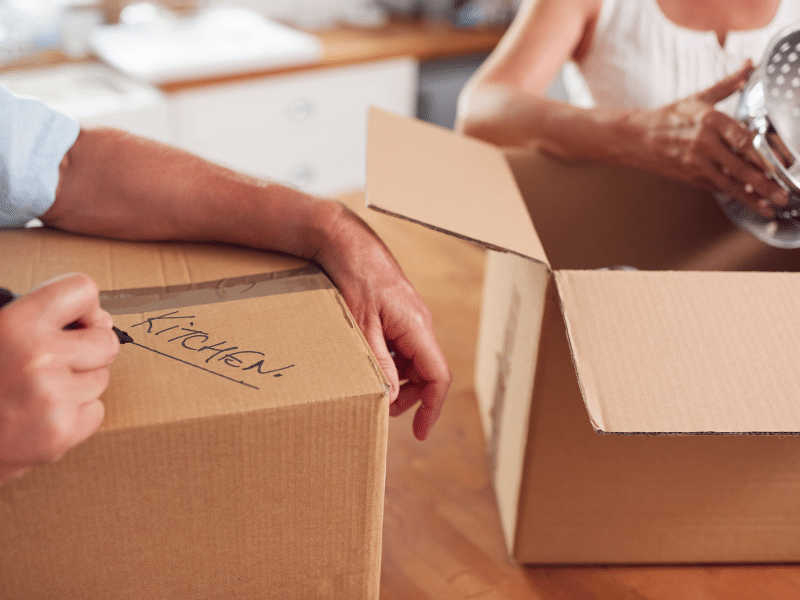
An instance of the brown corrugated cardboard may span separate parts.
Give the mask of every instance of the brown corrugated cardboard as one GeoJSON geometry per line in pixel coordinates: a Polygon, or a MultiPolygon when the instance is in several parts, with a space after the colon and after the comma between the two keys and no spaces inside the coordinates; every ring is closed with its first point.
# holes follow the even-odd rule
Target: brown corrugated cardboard
{"type": "Polygon", "coordinates": [[[800,294],[800,273],[706,272],[710,269],[791,269],[798,261],[797,253],[767,249],[730,225],[709,197],[642,173],[561,163],[533,152],[506,152],[427,125],[372,111],[368,163],[368,203],[378,209],[501,249],[504,228],[521,231],[519,205],[525,205],[538,235],[527,243],[514,234],[510,252],[488,252],[475,382],[503,528],[513,557],[524,563],[660,563],[800,561],[800,443],[800,427],[800,379],[791,366],[799,344],[789,324],[800,294]],[[649,271],[579,270],[629,264],[649,271]],[[521,192],[507,181],[498,188],[495,177],[511,178],[509,165],[521,192]],[[493,157],[481,167],[470,161],[480,154],[493,157]],[[481,237],[483,222],[491,223],[491,237],[481,237]],[[537,247],[540,240],[546,254],[519,249],[537,247]]]}
{"type": "Polygon", "coordinates": [[[106,417],[100,431],[57,463],[35,468],[21,479],[0,487],[0,597],[4,599],[121,598],[378,598],[388,407],[385,379],[337,290],[311,264],[289,257],[225,246],[182,244],[139,244],[92,239],[41,229],[0,233],[0,262],[4,265],[3,285],[19,291],[62,272],[83,271],[95,278],[119,328],[130,332],[136,343],[122,346],[105,395],[106,417]]]}
{"type": "Polygon", "coordinates": [[[563,271],[555,273],[583,397],[596,430],[619,433],[800,433],[800,372],[792,368],[792,357],[800,353],[800,335],[767,307],[788,307],[796,305],[800,275],[792,273],[642,272],[563,271]]]}

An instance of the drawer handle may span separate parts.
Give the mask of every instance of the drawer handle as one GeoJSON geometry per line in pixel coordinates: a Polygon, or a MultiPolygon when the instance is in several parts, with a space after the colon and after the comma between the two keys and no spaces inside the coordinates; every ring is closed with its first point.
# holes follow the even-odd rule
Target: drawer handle
{"type": "Polygon", "coordinates": [[[315,170],[313,167],[306,165],[298,165],[290,170],[288,178],[291,184],[299,188],[304,188],[311,184],[315,178],[315,170]]]}
{"type": "Polygon", "coordinates": [[[304,120],[311,116],[313,112],[313,105],[309,100],[303,99],[296,99],[289,104],[287,110],[288,115],[292,120],[299,121],[304,120]]]}

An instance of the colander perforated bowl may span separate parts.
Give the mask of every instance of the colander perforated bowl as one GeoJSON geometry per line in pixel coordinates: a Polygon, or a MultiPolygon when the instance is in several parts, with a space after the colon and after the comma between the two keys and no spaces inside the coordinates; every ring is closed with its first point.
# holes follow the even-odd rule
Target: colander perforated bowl
{"type": "Polygon", "coordinates": [[[789,205],[777,209],[775,219],[767,219],[737,200],[723,194],[716,194],[718,202],[731,220],[771,246],[787,248],[800,247],[800,132],[800,23],[782,31],[771,41],[760,65],[753,73],[741,96],[735,117],[755,133],[754,146],[766,159],[770,167],[770,176],[789,192],[789,205]]]}
{"type": "Polygon", "coordinates": [[[764,99],[767,117],[778,134],[783,147],[778,144],[769,147],[778,154],[779,164],[789,161],[786,173],[798,189],[795,157],[800,146],[800,30],[795,30],[780,38],[772,48],[769,56],[765,60],[762,71],[759,75],[764,84],[764,99]]]}

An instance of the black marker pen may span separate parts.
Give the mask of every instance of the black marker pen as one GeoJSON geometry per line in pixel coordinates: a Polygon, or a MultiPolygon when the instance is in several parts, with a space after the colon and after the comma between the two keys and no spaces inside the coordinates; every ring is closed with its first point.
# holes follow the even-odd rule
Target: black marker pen
{"type": "MultiPolygon", "coordinates": [[[[0,288],[0,308],[12,301],[17,297],[14,293],[4,288],[0,288]]],[[[119,340],[120,344],[132,343],[133,339],[130,335],[114,326],[113,329],[119,340]]],[[[72,323],[66,326],[65,329],[75,329],[79,328],[79,324],[77,323],[72,323]]]]}

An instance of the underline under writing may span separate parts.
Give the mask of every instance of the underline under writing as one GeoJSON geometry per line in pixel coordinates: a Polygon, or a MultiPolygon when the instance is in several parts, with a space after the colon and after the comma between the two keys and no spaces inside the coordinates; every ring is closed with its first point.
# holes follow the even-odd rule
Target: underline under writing
{"type": "MultiPolygon", "coordinates": [[[[143,345],[136,342],[132,342],[132,345],[148,350],[152,352],[204,371],[231,381],[254,389],[259,390],[260,388],[240,380],[237,380],[227,376],[173,356],[143,345]]],[[[274,371],[278,371],[290,368],[295,365],[291,365],[274,371]]]]}

